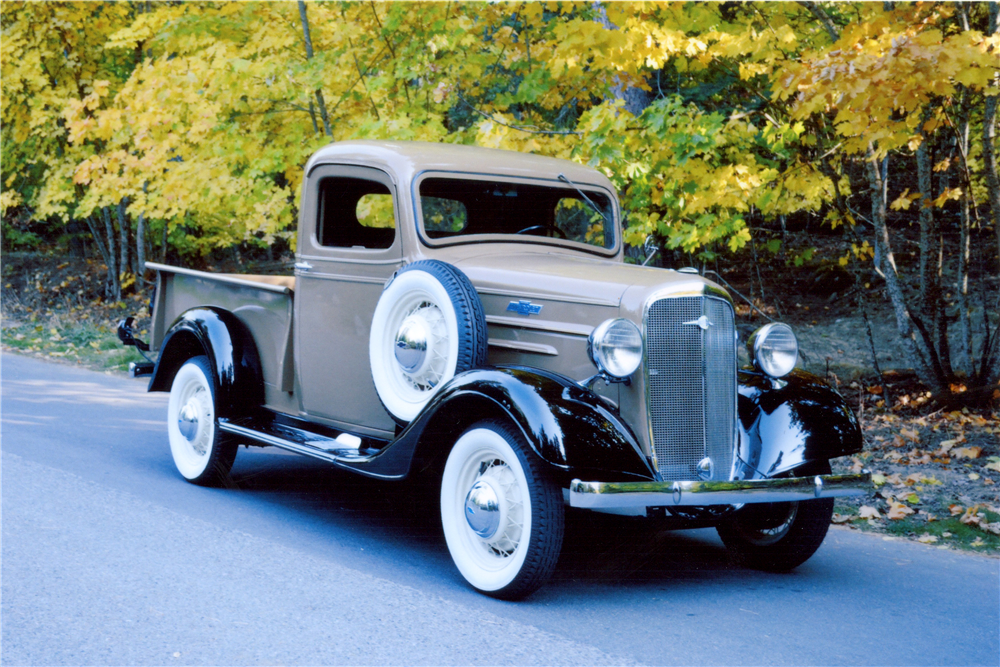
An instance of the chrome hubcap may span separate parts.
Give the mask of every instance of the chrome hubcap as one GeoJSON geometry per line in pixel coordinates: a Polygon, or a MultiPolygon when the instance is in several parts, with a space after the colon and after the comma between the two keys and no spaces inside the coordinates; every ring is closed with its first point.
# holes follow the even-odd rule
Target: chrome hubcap
{"type": "Polygon", "coordinates": [[[393,351],[399,378],[408,391],[415,391],[419,397],[424,392],[434,389],[446,375],[448,368],[448,332],[445,318],[439,308],[428,301],[419,301],[412,306],[403,317],[393,341],[393,351]]]}
{"type": "Polygon", "coordinates": [[[428,333],[422,318],[411,315],[404,320],[395,338],[394,353],[396,360],[404,372],[412,374],[422,367],[427,356],[428,340],[428,333]]]}
{"type": "Polygon", "coordinates": [[[465,502],[465,517],[470,527],[474,533],[485,540],[489,540],[496,534],[501,522],[501,510],[499,498],[495,489],[488,483],[480,479],[472,487],[467,495],[465,502]]]}
{"type": "Polygon", "coordinates": [[[178,416],[178,427],[181,434],[184,437],[190,442],[194,440],[198,432],[199,422],[199,407],[195,398],[191,398],[180,410],[178,416]]]}

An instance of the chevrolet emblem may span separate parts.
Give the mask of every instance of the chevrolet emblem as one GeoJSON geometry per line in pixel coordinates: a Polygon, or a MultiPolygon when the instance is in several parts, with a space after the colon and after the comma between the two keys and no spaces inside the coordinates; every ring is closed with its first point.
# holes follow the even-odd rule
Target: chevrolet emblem
{"type": "Polygon", "coordinates": [[[709,320],[706,315],[701,315],[698,319],[682,323],[682,325],[686,326],[691,325],[699,326],[701,329],[706,330],[711,326],[714,326],[714,323],[709,320]]]}
{"type": "Polygon", "coordinates": [[[507,312],[514,312],[523,315],[536,315],[540,313],[542,309],[543,305],[535,305],[526,300],[521,300],[517,301],[511,301],[507,307],[507,312]]]}

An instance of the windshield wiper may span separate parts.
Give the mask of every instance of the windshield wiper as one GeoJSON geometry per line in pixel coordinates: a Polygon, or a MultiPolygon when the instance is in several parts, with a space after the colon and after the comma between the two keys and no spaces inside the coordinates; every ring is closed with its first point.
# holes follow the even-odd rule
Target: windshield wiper
{"type": "Polygon", "coordinates": [[[591,207],[596,212],[599,214],[606,225],[610,225],[611,223],[604,211],[596,205],[580,187],[563,174],[561,173],[556,177],[560,180],[568,184],[576,190],[591,207]]]}

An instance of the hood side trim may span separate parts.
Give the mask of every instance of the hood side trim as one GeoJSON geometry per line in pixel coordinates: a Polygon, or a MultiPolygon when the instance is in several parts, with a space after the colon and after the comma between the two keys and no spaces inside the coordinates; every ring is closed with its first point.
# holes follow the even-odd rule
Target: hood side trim
{"type": "Polygon", "coordinates": [[[506,327],[531,329],[585,337],[589,337],[595,327],[587,325],[580,325],[571,323],[542,320],[529,320],[525,318],[519,318],[490,315],[486,315],[487,323],[506,327]]]}

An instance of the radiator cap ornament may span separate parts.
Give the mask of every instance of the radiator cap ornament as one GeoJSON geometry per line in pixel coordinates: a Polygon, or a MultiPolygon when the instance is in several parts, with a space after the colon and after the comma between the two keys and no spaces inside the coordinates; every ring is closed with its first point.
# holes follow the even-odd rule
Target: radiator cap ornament
{"type": "Polygon", "coordinates": [[[708,330],[709,327],[714,326],[714,323],[710,321],[706,315],[701,315],[698,319],[682,323],[682,325],[687,326],[691,325],[695,326],[699,326],[702,330],[708,330]]]}

